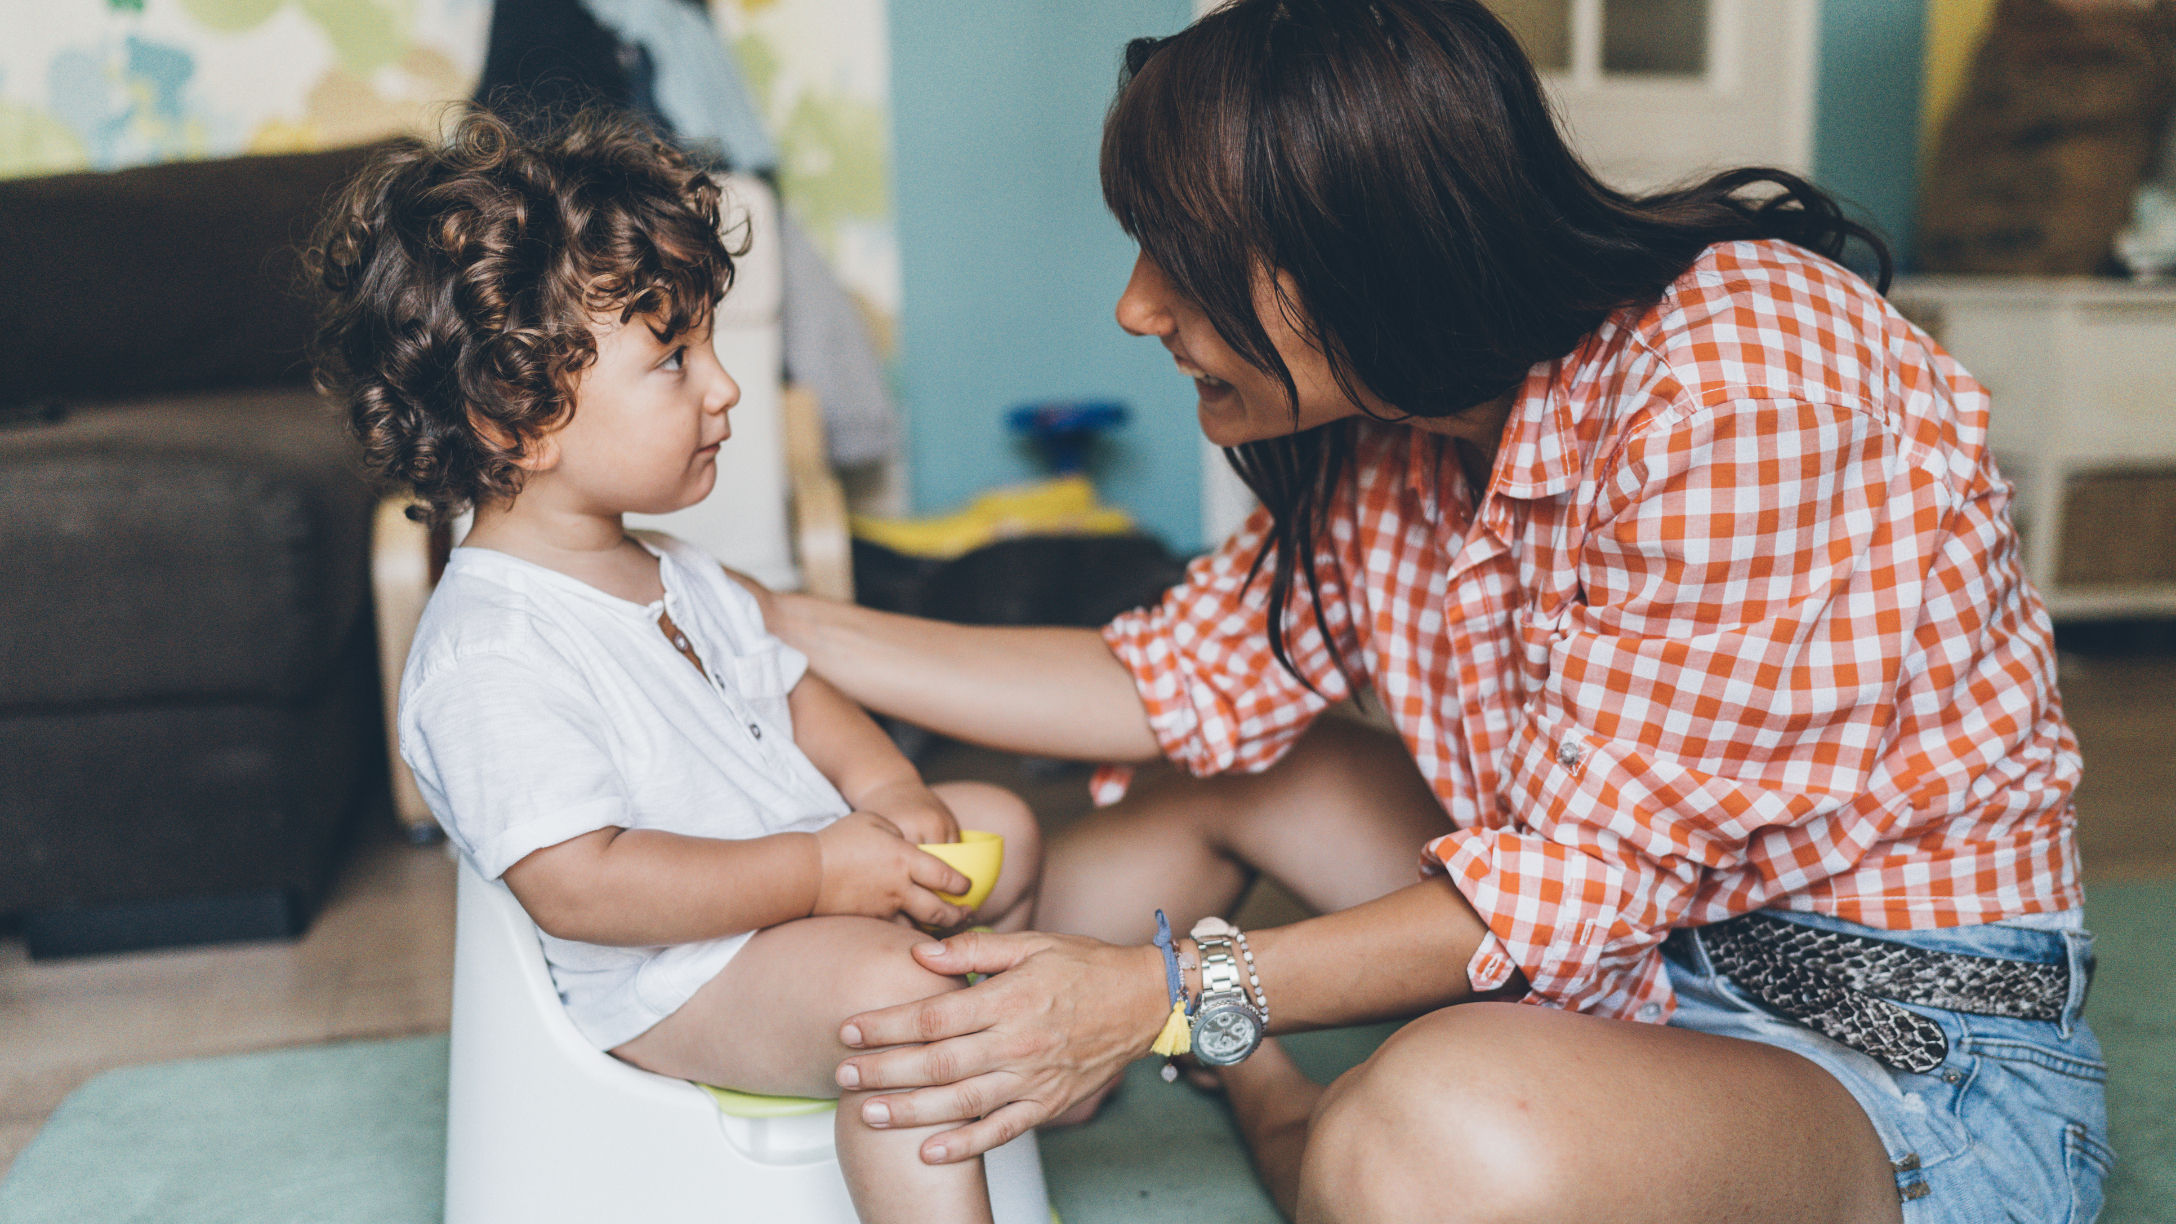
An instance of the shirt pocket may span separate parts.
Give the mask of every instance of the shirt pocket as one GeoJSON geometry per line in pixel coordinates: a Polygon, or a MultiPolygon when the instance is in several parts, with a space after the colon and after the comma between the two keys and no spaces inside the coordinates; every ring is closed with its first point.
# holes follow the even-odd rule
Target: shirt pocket
{"type": "Polygon", "coordinates": [[[733,678],[737,691],[757,716],[785,734],[788,739],[792,739],[792,723],[788,698],[789,690],[785,682],[786,670],[781,650],[775,646],[733,658],[733,678]]]}

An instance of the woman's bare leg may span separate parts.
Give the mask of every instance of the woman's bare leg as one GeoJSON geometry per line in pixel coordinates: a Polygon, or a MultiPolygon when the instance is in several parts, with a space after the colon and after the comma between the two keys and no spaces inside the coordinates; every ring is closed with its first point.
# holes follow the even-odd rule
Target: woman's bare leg
{"type": "Polygon", "coordinates": [[[1614,1224],[1678,1224],[1722,1220],[1786,1224],[1894,1224],[1902,1215],[1890,1159],[1856,1100],[1829,1073],[1792,1052],[1744,1040],[1521,1005],[1477,1003],[1445,1008],[1409,1025],[1321,1096],[1314,1108],[1298,1172],[1278,1200],[1304,1224],[1341,1224],[1348,1221],[1610,1221],[1614,1224]]]}
{"type": "Polygon", "coordinates": [[[657,1026],[612,1052],[629,1062],[657,1073],[766,1094],[841,1098],[835,1125],[839,1159],[858,1213],[865,1222],[959,1221],[988,1224],[990,1214],[982,1160],[935,1166],[922,1163],[919,1146],[942,1127],[875,1130],[862,1122],[859,1105],[869,1093],[841,1093],[833,1077],[838,1063],[854,1052],[838,1043],[838,1024],[847,1016],[960,988],[964,981],[923,970],[907,950],[928,937],[900,924],[859,917],[816,917],[758,931],[717,977],[657,1026]]]}
{"type": "MultiPolygon", "coordinates": [[[[1408,885],[1416,878],[1421,845],[1453,828],[1397,737],[1341,717],[1321,718],[1277,765],[1259,774],[1196,779],[1168,768],[1144,769],[1124,801],[1088,815],[1054,841],[1035,923],[1038,929],[1089,935],[1115,943],[1146,943],[1154,933],[1154,910],[1165,909],[1175,931],[1183,934],[1202,915],[1228,915],[1257,873],[1266,873],[1320,913],[1348,908],[1408,885]]],[[[1264,1177],[1297,1155],[1280,1145],[1258,1146],[1255,1138],[1291,1134],[1295,1102],[1310,1103],[1320,1091],[1277,1053],[1275,1073],[1263,1055],[1219,1074],[1264,1177]]],[[[1074,1125],[1093,1116],[1117,1081],[1059,1116],[1050,1125],[1074,1125]]]]}
{"type": "Polygon", "coordinates": [[[1406,886],[1416,880],[1421,845],[1453,828],[1400,742],[1390,734],[1342,718],[1322,718],[1277,765],[1261,773],[1197,779],[1166,768],[1145,769],[1124,801],[1086,816],[1053,842],[1035,924],[1038,929],[1088,935],[1115,943],[1146,943],[1154,932],[1154,911],[1163,908],[1180,934],[1205,914],[1227,914],[1256,873],[1266,873],[1320,913],[1345,909],[1406,886]]]}

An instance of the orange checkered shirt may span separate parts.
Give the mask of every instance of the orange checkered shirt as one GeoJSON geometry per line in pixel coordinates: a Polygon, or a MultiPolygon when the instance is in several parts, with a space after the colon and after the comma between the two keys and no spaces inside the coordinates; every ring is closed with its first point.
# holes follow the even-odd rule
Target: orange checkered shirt
{"type": "MultiPolygon", "coordinates": [[[[1349,666],[1378,696],[1456,829],[1421,848],[1424,872],[1446,872],[1491,930],[1467,968],[1476,990],[1496,989],[1522,968],[1538,1003],[1659,1022],[1675,1008],[1656,948],[1666,933],[1766,907],[1817,912],[1889,930],[1971,924],[2080,905],[2071,800],[2081,762],[2058,701],[2049,619],[2023,573],[2005,485],[1986,450],[1989,402],[1984,388],[1854,274],[1797,247],[1771,240],[1712,246],[1653,308],[1617,314],[1565,358],[1535,368],[1521,389],[1484,497],[1474,498],[1449,441],[1408,427],[1354,419],[1355,458],[1318,545],[1325,617],[1349,666]]],[[[1299,593],[1288,616],[1294,660],[1314,693],[1270,657],[1265,630],[1266,576],[1244,582],[1268,521],[1261,511],[1156,606],[1117,618],[1103,635],[1134,676],[1164,753],[1197,775],[1268,768],[1346,687],[1299,593]]]]}

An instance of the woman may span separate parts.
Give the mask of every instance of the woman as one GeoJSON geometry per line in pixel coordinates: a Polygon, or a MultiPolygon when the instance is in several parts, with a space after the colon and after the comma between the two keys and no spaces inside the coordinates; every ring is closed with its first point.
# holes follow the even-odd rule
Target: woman
{"type": "MultiPolygon", "coordinates": [[[[2056,698],[2049,622],[2022,574],[2004,486],[1985,451],[1986,393],[1834,258],[1861,230],[1795,177],[1751,170],[1644,199],[1606,190],[1567,151],[1514,40],[1475,0],[1239,0],[1171,39],[1136,43],[1104,136],[1105,197],[1142,251],[1117,313],[1127,331],[1158,337],[1198,388],[1200,420],[1265,506],[1160,603],[1094,631],[954,627],[778,596],[770,623],[860,701],[956,736],[1027,753],[1183,766],[1143,779],[1053,850],[1039,926],[1072,934],[963,937],[916,952],[930,969],[996,974],[973,989],[847,1022],[844,1065],[878,1123],[964,1123],[925,1144],[925,1160],[963,1159],[1085,1100],[1151,1045],[1172,1011],[1161,951],[1147,945],[1160,907],[1183,933],[1266,871],[1324,916],[1246,937],[1259,989],[1211,990],[1228,1028],[1200,1029],[1252,1149],[1279,1205],[1302,1220],[2090,1220],[2107,1160],[2097,1045],[2079,1018],[2088,964],[2070,804],[2080,762],[2056,698]],[[1366,1063],[1325,1089],[1307,1083],[1270,1041],[1246,1057],[1264,1003],[1271,1033],[1415,1016],[1366,1063]],[[1369,685],[1397,734],[1317,714],[1369,685]]],[[[1178,942],[1227,986],[1229,939],[1178,942]]]]}

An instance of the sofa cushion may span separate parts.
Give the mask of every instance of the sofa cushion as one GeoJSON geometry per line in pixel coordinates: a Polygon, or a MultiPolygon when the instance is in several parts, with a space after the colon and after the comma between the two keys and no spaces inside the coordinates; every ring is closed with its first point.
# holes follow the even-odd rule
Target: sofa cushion
{"type": "Polygon", "coordinates": [[[175,700],[294,700],[323,679],[358,617],[367,616],[367,537],[376,494],[334,409],[313,391],[274,389],[178,397],[76,410],[61,421],[0,431],[0,627],[0,712],[175,700]]]}
{"type": "Polygon", "coordinates": [[[0,181],[0,266],[7,270],[9,292],[0,298],[0,402],[97,401],[201,388],[306,383],[304,355],[313,328],[298,257],[317,226],[333,189],[358,170],[374,145],[318,153],[245,157],[0,181]]]}

